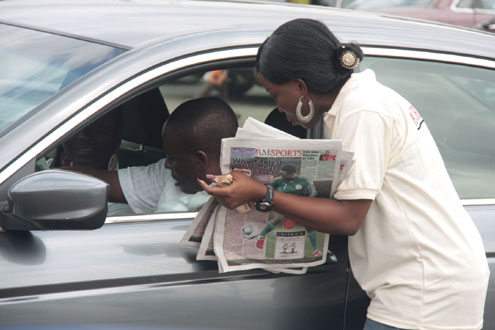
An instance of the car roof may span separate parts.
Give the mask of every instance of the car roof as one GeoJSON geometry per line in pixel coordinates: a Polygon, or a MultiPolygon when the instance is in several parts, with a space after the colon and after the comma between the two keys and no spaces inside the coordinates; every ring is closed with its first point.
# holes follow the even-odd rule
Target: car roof
{"type": "Polygon", "coordinates": [[[381,14],[325,7],[263,2],[240,2],[173,0],[68,0],[64,1],[54,0],[0,0],[0,22],[91,40],[128,49],[143,47],[166,39],[209,31],[253,27],[261,30],[272,31],[279,25],[293,18],[304,17],[322,20],[344,41],[355,40],[365,45],[377,45],[397,47],[433,49],[449,52],[471,54],[493,58],[495,48],[493,36],[470,30],[419,22],[403,18],[391,18],[381,14]]]}

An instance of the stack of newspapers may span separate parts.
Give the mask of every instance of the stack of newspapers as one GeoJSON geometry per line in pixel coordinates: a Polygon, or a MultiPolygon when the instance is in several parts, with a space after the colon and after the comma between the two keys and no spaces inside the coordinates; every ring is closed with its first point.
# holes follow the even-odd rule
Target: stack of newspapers
{"type": "MultiPolygon", "coordinates": [[[[220,206],[212,196],[202,208],[179,243],[184,247],[198,248],[197,260],[217,260],[220,272],[262,268],[272,272],[280,272],[300,274],[305,273],[308,267],[315,266],[325,263],[328,251],[329,235],[298,224],[295,220],[273,211],[265,212],[259,211],[251,204],[233,210],[220,206]]],[[[352,164],[352,153],[343,151],[341,141],[328,139],[320,140],[300,139],[251,118],[247,118],[243,127],[239,128],[235,138],[222,139],[221,162],[222,173],[226,174],[235,169],[242,169],[255,180],[272,186],[276,191],[310,197],[330,198],[352,164]]]]}

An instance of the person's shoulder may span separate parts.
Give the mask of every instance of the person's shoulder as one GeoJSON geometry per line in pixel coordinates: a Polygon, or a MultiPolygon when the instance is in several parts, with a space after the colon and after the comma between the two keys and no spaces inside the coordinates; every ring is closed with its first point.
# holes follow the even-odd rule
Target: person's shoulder
{"type": "Polygon", "coordinates": [[[136,167],[139,169],[146,171],[148,170],[162,172],[171,171],[165,167],[166,157],[148,165],[136,167]]]}
{"type": "MultiPolygon", "coordinates": [[[[357,82],[352,89],[348,89],[341,104],[340,113],[340,117],[356,116],[373,113],[380,116],[394,118],[399,114],[396,110],[398,104],[402,105],[405,101],[398,93],[377,81],[374,77],[374,73],[371,72],[372,75],[368,75],[368,77],[364,77],[357,82]]],[[[367,70],[366,71],[359,74],[365,74],[367,70]]]]}
{"type": "Polygon", "coordinates": [[[165,163],[166,159],[160,159],[158,162],[152,163],[148,165],[138,166],[134,166],[123,168],[118,170],[119,177],[124,176],[139,178],[147,177],[150,180],[156,180],[162,182],[173,180],[171,170],[165,167],[165,163]]]}

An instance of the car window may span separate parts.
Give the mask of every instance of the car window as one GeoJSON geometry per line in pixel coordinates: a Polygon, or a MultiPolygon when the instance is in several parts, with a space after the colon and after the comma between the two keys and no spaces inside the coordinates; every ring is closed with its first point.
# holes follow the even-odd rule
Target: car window
{"type": "Polygon", "coordinates": [[[456,6],[458,8],[481,9],[495,10],[495,1],[491,0],[459,0],[459,1],[456,6]]]}
{"type": "MultiPolygon", "coordinates": [[[[247,118],[251,117],[264,123],[270,113],[274,111],[278,112],[275,102],[269,96],[257,80],[256,73],[252,66],[235,68],[203,70],[173,79],[169,80],[160,86],[160,90],[171,113],[182,103],[193,98],[212,96],[221,98],[227,102],[232,108],[237,117],[240,126],[242,126],[247,118]]],[[[198,209],[191,209],[190,207],[196,205],[198,201],[202,204],[206,201],[208,197],[203,191],[197,194],[188,196],[188,200],[172,201],[158,206],[157,213],[165,213],[189,211],[198,211],[198,209]],[[189,203],[188,210],[183,210],[183,203],[189,203]]]]}
{"type": "MultiPolygon", "coordinates": [[[[162,148],[161,130],[169,114],[180,104],[190,99],[205,96],[215,96],[225,99],[233,109],[241,126],[249,116],[263,122],[269,117],[269,124],[289,132],[294,129],[283,116],[278,116],[275,121],[270,114],[279,113],[274,102],[258,82],[254,68],[249,66],[234,68],[196,71],[185,75],[175,75],[164,82],[116,106],[105,115],[86,123],[71,133],[57,145],[37,159],[37,170],[60,167],[75,166],[87,166],[95,168],[92,164],[103,163],[95,160],[103,158],[92,155],[96,152],[106,155],[105,160],[115,153],[117,162],[112,158],[99,169],[115,170],[121,168],[152,165],[167,157],[162,148]],[[99,125],[106,127],[105,133],[109,133],[111,126],[105,118],[119,122],[121,143],[117,151],[111,147],[103,148],[101,143],[113,143],[111,139],[103,140],[106,134],[97,134],[99,125]],[[106,126],[101,121],[107,121],[106,126]],[[113,115],[116,111],[120,115],[113,115]]],[[[159,206],[153,213],[169,213],[198,211],[198,209],[184,209],[182,200],[177,203],[170,202],[159,206]]],[[[126,205],[111,203],[109,209],[109,216],[133,215],[132,210],[126,205]]],[[[191,195],[192,205],[197,205],[196,200],[207,201],[191,195]]],[[[306,131],[301,129],[305,136],[306,131]]]]}
{"type": "Polygon", "coordinates": [[[277,107],[275,103],[268,95],[258,81],[254,67],[250,67],[232,68],[222,70],[214,70],[202,71],[169,81],[160,87],[162,93],[171,112],[181,103],[191,98],[203,96],[215,96],[220,97],[227,101],[238,117],[240,127],[248,117],[252,117],[263,122],[271,111],[277,107]],[[220,71],[224,74],[224,79],[216,80],[216,74],[220,71]]]}
{"type": "MultiPolygon", "coordinates": [[[[478,8],[480,8],[492,10],[495,10],[495,2],[492,0],[481,0],[481,2],[482,6],[478,8]]],[[[477,8],[479,7],[475,7],[477,8]]]]}
{"type": "MultiPolygon", "coordinates": [[[[275,104],[258,81],[255,70],[251,65],[242,67],[216,68],[201,69],[184,75],[176,75],[158,86],[160,92],[167,109],[170,114],[182,103],[193,98],[210,96],[214,96],[224,99],[232,108],[237,116],[240,127],[249,116],[263,122],[269,119],[268,123],[286,131],[293,129],[288,123],[284,117],[278,121],[270,120],[272,112],[279,113],[275,104]]],[[[195,206],[199,200],[203,204],[206,200],[200,194],[190,195],[190,201],[167,202],[163,205],[159,205],[155,213],[168,213],[198,211],[198,209],[184,209],[183,204],[195,206]]],[[[142,149],[148,147],[145,142],[130,155],[127,151],[126,165],[134,165],[132,157],[136,157],[142,149]]],[[[126,145],[124,142],[121,146],[121,154],[126,145]]],[[[155,129],[159,134],[163,121],[160,122],[160,129],[155,129]]],[[[161,158],[167,156],[163,153],[161,158]]]]}
{"type": "Polygon", "coordinates": [[[458,193],[462,199],[495,198],[495,143],[495,70],[463,65],[400,59],[366,57],[362,64],[362,69],[369,68],[374,70],[379,81],[395,90],[411,102],[422,115],[436,142],[458,193]]]}
{"type": "Polygon", "coordinates": [[[0,134],[24,115],[74,81],[96,67],[123,52],[124,50],[72,38],[0,24],[0,44],[2,44],[0,67],[0,134]]]}

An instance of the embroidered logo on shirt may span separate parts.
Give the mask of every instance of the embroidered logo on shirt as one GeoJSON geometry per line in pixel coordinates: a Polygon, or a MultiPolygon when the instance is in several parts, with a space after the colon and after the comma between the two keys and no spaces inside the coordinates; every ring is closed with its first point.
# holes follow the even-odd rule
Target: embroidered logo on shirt
{"type": "Polygon", "coordinates": [[[422,124],[424,121],[422,117],[418,111],[411,105],[409,108],[409,114],[415,125],[418,130],[421,128],[422,124]]]}

